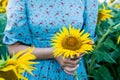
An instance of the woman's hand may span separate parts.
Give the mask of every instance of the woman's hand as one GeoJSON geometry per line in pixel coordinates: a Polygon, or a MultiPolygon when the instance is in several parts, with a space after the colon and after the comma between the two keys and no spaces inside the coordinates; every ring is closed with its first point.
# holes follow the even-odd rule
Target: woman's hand
{"type": "MultiPolygon", "coordinates": [[[[93,45],[94,45],[94,41],[93,40],[89,42],[86,44],[93,45]]],[[[85,55],[85,53],[81,53],[80,51],[79,55],[80,53],[80,58],[85,55]]]]}
{"type": "MultiPolygon", "coordinates": [[[[59,62],[59,63],[65,72],[71,75],[74,75],[74,71],[79,67],[79,64],[78,64],[81,58],[84,54],[85,53],[80,53],[80,56],[78,57],[75,56],[75,57],[71,59],[69,58],[63,58],[63,56],[60,56],[55,59],[59,62]]],[[[94,43],[94,41],[92,41],[87,44],[93,45],[94,43]]]]}
{"type": "Polygon", "coordinates": [[[88,43],[88,44],[93,45],[94,45],[94,41],[93,40],[88,43]]]}
{"type": "Polygon", "coordinates": [[[79,63],[78,65],[80,58],[81,57],[76,57],[75,59],[65,58],[62,57],[64,56],[60,56],[55,59],[59,62],[59,63],[65,72],[71,75],[75,75],[74,74],[73,72],[79,67],[79,63]]]}

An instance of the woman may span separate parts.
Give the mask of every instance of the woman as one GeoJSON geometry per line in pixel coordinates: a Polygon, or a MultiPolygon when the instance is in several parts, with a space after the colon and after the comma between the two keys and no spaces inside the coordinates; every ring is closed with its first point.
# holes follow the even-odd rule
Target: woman
{"type": "Polygon", "coordinates": [[[17,52],[28,47],[32,45],[36,47],[33,53],[37,56],[37,60],[35,61],[41,62],[38,64],[34,66],[38,69],[33,72],[36,76],[32,76],[26,73],[23,75],[29,79],[27,80],[75,80],[73,73],[76,69],[78,73],[78,78],[82,80],[87,80],[87,76],[86,73],[82,59],[76,58],[75,60],[67,59],[63,59],[62,56],[57,58],[53,58],[53,48],[51,48],[50,44],[50,40],[53,35],[60,30],[62,26],[67,26],[71,24],[72,25],[77,28],[83,29],[91,34],[91,38],[95,39],[95,28],[97,20],[97,16],[98,6],[97,0],[9,0],[7,10],[7,19],[8,17],[7,25],[5,30],[4,43],[9,45],[8,48],[10,53],[15,52],[17,52]]]}

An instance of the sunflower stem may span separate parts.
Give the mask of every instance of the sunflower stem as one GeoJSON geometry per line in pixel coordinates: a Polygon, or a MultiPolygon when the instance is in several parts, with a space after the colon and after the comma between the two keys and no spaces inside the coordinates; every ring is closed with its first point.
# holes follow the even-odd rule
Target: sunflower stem
{"type": "Polygon", "coordinates": [[[111,31],[110,27],[106,32],[98,42],[98,43],[96,47],[96,49],[100,47],[102,42],[109,33],[111,31]]]}
{"type": "Polygon", "coordinates": [[[120,28],[120,23],[119,23],[114,26],[112,26],[109,28],[108,29],[106,32],[98,42],[97,47],[96,45],[96,49],[100,47],[101,45],[101,44],[108,34],[113,30],[118,28],[119,26],[120,28]]]}
{"type": "Polygon", "coordinates": [[[77,71],[74,71],[75,76],[76,80],[78,80],[78,78],[77,71]]]}
{"type": "Polygon", "coordinates": [[[89,68],[89,72],[91,73],[93,65],[95,62],[96,58],[93,57],[95,56],[92,56],[91,61],[89,68]]]}

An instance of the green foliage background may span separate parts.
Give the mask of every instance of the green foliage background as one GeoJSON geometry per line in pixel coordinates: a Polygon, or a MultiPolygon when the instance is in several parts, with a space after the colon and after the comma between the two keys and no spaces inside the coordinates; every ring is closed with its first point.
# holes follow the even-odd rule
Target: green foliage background
{"type": "Polygon", "coordinates": [[[5,58],[6,52],[7,54],[7,49],[6,45],[5,45],[1,42],[3,42],[2,38],[3,40],[3,35],[5,34],[3,34],[5,26],[6,26],[6,19],[7,21],[6,14],[4,13],[0,13],[0,55],[3,55],[5,58]]]}
{"type": "MultiPolygon", "coordinates": [[[[108,7],[106,8],[110,9],[114,10],[113,11],[112,15],[113,13],[114,18],[110,19],[106,20],[108,21],[102,22],[100,23],[102,24],[97,25],[96,31],[98,38],[97,42],[95,44],[95,48],[94,52],[90,55],[88,55],[84,56],[84,60],[85,60],[86,67],[88,74],[89,79],[92,80],[120,80],[120,44],[117,44],[117,40],[119,35],[120,35],[120,10],[108,7]]],[[[100,6],[101,8],[101,5],[100,6]]]]}

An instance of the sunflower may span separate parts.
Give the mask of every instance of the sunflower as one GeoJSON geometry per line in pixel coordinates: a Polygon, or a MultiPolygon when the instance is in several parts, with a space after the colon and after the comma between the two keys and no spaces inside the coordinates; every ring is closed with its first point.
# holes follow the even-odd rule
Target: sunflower
{"type": "Polygon", "coordinates": [[[113,7],[117,9],[120,9],[120,3],[117,4],[116,3],[113,7]]]}
{"type": "Polygon", "coordinates": [[[2,7],[6,8],[8,1],[9,0],[3,0],[2,3],[2,7]]]}
{"type": "Polygon", "coordinates": [[[68,30],[66,27],[64,27],[60,30],[61,31],[54,35],[51,41],[54,49],[54,57],[57,57],[63,55],[64,58],[69,58],[67,57],[73,58],[74,56],[78,56],[82,55],[79,53],[88,53],[86,52],[91,51],[93,50],[92,45],[91,45],[87,43],[91,41],[91,39],[89,37],[90,34],[89,33],[85,33],[84,35],[84,30],[80,31],[80,29],[77,29],[74,28],[70,25],[68,30]]]}
{"type": "Polygon", "coordinates": [[[98,23],[100,23],[102,21],[106,21],[108,19],[113,17],[112,13],[111,15],[112,11],[113,10],[107,10],[105,6],[103,4],[103,9],[100,9],[98,13],[98,23]]]}
{"type": "Polygon", "coordinates": [[[0,78],[0,80],[6,80],[4,78],[0,78]]]}
{"type": "Polygon", "coordinates": [[[5,13],[6,12],[5,8],[0,8],[0,13],[5,13]]]}
{"type": "Polygon", "coordinates": [[[0,13],[5,13],[6,12],[6,8],[8,1],[9,0],[0,0],[0,13]]]}
{"type": "Polygon", "coordinates": [[[108,5],[112,5],[115,1],[116,0],[109,0],[108,5]]]}
{"type": "Polygon", "coordinates": [[[120,42],[120,37],[119,35],[117,42],[118,45],[120,42]]]}
{"type": "Polygon", "coordinates": [[[34,48],[30,49],[32,48],[28,48],[24,50],[22,50],[16,54],[11,58],[7,57],[6,63],[6,65],[4,61],[3,64],[5,65],[3,69],[3,66],[0,70],[0,71],[4,71],[4,72],[12,70],[14,72],[18,79],[22,79],[27,80],[27,78],[23,77],[22,74],[25,70],[26,71],[31,74],[33,75],[32,72],[32,70],[36,69],[30,65],[34,64],[38,64],[35,62],[33,62],[29,60],[33,60],[37,58],[32,54],[32,52],[34,48]]]}

